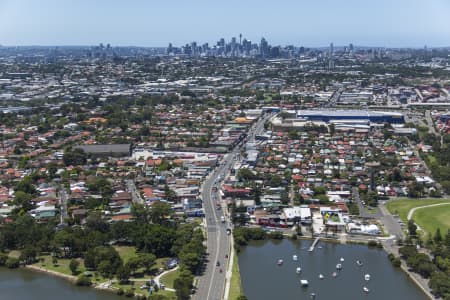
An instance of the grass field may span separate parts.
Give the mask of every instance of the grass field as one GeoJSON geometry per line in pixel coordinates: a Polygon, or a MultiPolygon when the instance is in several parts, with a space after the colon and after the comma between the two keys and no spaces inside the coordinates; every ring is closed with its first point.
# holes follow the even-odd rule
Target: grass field
{"type": "Polygon", "coordinates": [[[434,235],[437,229],[440,228],[442,236],[445,236],[447,232],[450,228],[450,204],[448,205],[439,206],[433,207],[420,209],[416,210],[413,216],[414,221],[424,230],[430,234],[434,235]]]}
{"type": "MultiPolygon", "coordinates": [[[[36,266],[42,267],[49,270],[54,271],[68,275],[73,275],[71,271],[69,266],[70,262],[71,259],[58,259],[56,265],[54,265],[52,261],[52,258],[49,254],[45,256],[38,257],[40,261],[34,264],[36,266]]],[[[86,271],[82,260],[79,260],[80,264],[78,268],[78,273],[82,273],[82,272],[86,271]]]]}
{"type": "Polygon", "coordinates": [[[125,264],[130,258],[137,256],[135,247],[127,246],[116,246],[114,247],[119,254],[125,264]]]}
{"type": "Polygon", "coordinates": [[[440,203],[445,203],[450,201],[449,199],[411,199],[403,198],[405,199],[393,200],[388,202],[386,206],[391,214],[398,214],[402,221],[407,222],[407,217],[408,213],[412,208],[422,206],[440,203]]]}
{"type": "Polygon", "coordinates": [[[174,280],[177,278],[178,274],[178,270],[176,270],[171,272],[170,272],[160,277],[160,281],[168,288],[173,288],[174,286],[174,280]]]}
{"type": "Polygon", "coordinates": [[[232,275],[230,284],[229,299],[232,300],[236,300],[238,296],[243,294],[242,284],[241,281],[238,262],[238,257],[236,251],[233,257],[232,268],[232,275]]]}

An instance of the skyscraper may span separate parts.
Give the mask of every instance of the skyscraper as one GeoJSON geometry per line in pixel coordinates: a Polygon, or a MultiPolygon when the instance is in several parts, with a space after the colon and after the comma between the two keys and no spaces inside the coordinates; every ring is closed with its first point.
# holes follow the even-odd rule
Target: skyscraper
{"type": "Polygon", "coordinates": [[[266,57],[268,53],[268,43],[264,37],[261,39],[260,46],[260,52],[261,56],[266,57]]]}

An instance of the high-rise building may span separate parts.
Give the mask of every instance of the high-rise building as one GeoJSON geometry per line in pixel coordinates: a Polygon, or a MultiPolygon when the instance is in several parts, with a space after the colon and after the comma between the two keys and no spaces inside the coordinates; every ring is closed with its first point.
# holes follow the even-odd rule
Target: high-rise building
{"type": "Polygon", "coordinates": [[[261,39],[260,46],[260,52],[261,56],[266,57],[268,54],[269,48],[268,43],[264,37],[261,39]]]}

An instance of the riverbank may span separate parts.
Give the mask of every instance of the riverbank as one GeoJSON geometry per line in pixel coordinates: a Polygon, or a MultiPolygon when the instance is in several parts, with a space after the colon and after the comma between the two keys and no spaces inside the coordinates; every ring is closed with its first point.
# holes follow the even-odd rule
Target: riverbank
{"type": "MultiPolygon", "coordinates": [[[[75,284],[77,280],[76,276],[66,274],[41,267],[34,265],[26,265],[25,268],[32,271],[45,273],[45,274],[61,278],[69,281],[74,284],[75,284]]],[[[117,293],[118,289],[118,288],[113,287],[107,282],[96,284],[94,283],[89,287],[94,288],[100,290],[112,292],[117,293]]]]}
{"type": "Polygon", "coordinates": [[[25,268],[29,270],[45,273],[49,275],[50,275],[65,279],[72,282],[73,283],[75,283],[77,279],[77,277],[72,275],[69,275],[51,270],[41,267],[33,265],[26,265],[25,268]]]}
{"type": "MultiPolygon", "coordinates": [[[[410,271],[409,270],[406,264],[402,259],[400,267],[407,276],[416,284],[430,300],[435,299],[440,299],[442,298],[437,298],[432,294],[431,290],[428,285],[428,280],[424,278],[418,274],[415,273],[410,271]]],[[[386,241],[382,243],[384,251],[389,254],[391,253],[397,257],[399,257],[398,247],[390,245],[387,241],[386,241]]]]}

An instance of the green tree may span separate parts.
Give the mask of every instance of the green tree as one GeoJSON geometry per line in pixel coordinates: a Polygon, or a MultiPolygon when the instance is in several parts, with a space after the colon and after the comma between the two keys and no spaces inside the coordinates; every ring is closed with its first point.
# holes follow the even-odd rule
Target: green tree
{"type": "Polygon", "coordinates": [[[70,264],[69,262],[69,267],[73,275],[77,275],[78,273],[78,268],[80,264],[80,262],[79,261],[75,259],[71,259],[70,264]]]}
{"type": "Polygon", "coordinates": [[[32,196],[32,195],[22,191],[17,191],[14,196],[14,204],[19,206],[25,211],[29,211],[33,209],[35,207],[31,201],[33,197],[32,196]]]}
{"type": "Polygon", "coordinates": [[[158,201],[158,202],[153,203],[151,207],[151,220],[153,223],[162,224],[162,223],[166,218],[171,216],[172,212],[172,210],[170,204],[158,201]]]}
{"type": "Polygon", "coordinates": [[[131,272],[128,266],[126,265],[122,265],[124,266],[120,266],[117,271],[117,277],[119,281],[121,284],[126,283],[128,282],[131,272]]]}
{"type": "Polygon", "coordinates": [[[150,222],[151,218],[151,213],[147,206],[142,204],[134,203],[133,203],[131,207],[131,212],[134,218],[137,223],[146,224],[150,222]]]}
{"type": "Polygon", "coordinates": [[[24,249],[23,248],[19,257],[19,260],[25,264],[30,264],[35,262],[36,261],[37,251],[35,247],[30,245],[27,245],[24,249]]]}
{"type": "Polygon", "coordinates": [[[87,156],[85,152],[81,149],[77,148],[78,149],[67,149],[64,154],[63,157],[63,161],[66,166],[70,166],[71,165],[75,166],[80,165],[85,165],[87,161],[87,156]]]}
{"type": "Polygon", "coordinates": [[[438,243],[442,242],[443,239],[441,233],[440,228],[438,228],[437,227],[436,232],[434,236],[434,240],[437,244],[438,243]]]}
{"type": "Polygon", "coordinates": [[[408,226],[407,224],[408,231],[410,236],[416,236],[417,227],[413,219],[409,219],[411,220],[408,220],[408,226]]]}
{"type": "Polygon", "coordinates": [[[129,259],[125,265],[129,270],[132,273],[136,272],[142,265],[142,262],[140,258],[136,256],[134,256],[129,259]]]}
{"type": "Polygon", "coordinates": [[[177,299],[182,300],[186,300],[190,299],[190,291],[192,287],[193,280],[193,276],[191,272],[189,270],[183,269],[185,270],[180,270],[178,277],[174,280],[174,287],[176,291],[177,299]]]}

